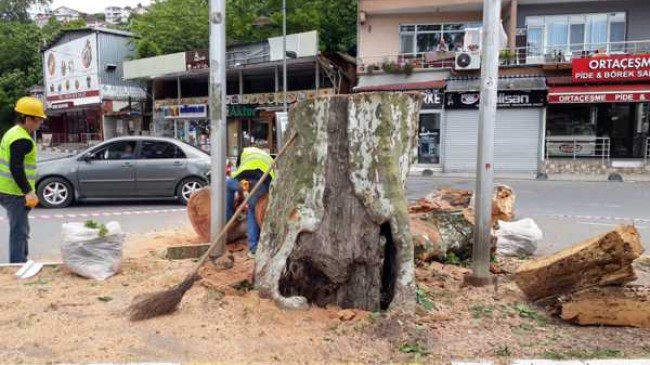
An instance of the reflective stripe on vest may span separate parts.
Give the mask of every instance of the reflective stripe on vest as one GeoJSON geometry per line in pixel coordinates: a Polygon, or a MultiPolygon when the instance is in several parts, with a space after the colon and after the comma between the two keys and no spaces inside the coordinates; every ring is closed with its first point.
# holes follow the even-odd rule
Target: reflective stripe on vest
{"type": "MultiPolygon", "coordinates": [[[[232,177],[236,177],[245,171],[249,171],[260,170],[264,173],[268,172],[270,167],[273,162],[273,158],[269,154],[262,150],[254,147],[248,147],[243,149],[240,165],[236,171],[231,174],[232,177]]],[[[272,170],[270,173],[271,178],[274,179],[276,174],[272,170]]]]}
{"type": "Polygon", "coordinates": [[[10,170],[11,153],[10,148],[11,144],[22,139],[26,139],[30,141],[32,145],[30,152],[25,155],[24,162],[24,171],[33,192],[35,189],[36,169],[37,157],[37,150],[35,144],[27,131],[20,126],[16,125],[6,132],[0,143],[0,193],[12,195],[25,195],[15,181],[10,170]]]}

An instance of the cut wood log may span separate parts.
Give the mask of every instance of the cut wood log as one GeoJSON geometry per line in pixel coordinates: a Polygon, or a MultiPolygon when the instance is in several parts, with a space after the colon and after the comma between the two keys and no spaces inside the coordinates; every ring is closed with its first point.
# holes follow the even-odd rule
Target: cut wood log
{"type": "Polygon", "coordinates": [[[644,250],[640,242],[638,231],[632,226],[622,226],[604,235],[590,239],[552,255],[524,263],[517,269],[515,280],[520,289],[532,300],[554,297],[597,286],[620,285],[636,280],[636,276],[631,263],[642,254],[644,250]]]}
{"type": "MultiPolygon", "coordinates": [[[[210,188],[206,187],[194,193],[190,198],[187,205],[187,211],[189,219],[195,231],[199,236],[203,242],[210,242],[210,196],[211,198],[210,188]]],[[[245,216],[239,219],[239,223],[235,225],[228,231],[227,238],[228,243],[237,241],[247,236],[247,232],[246,221],[245,216]]]]}
{"type": "Polygon", "coordinates": [[[255,285],[261,296],[273,298],[283,308],[304,308],[309,302],[322,306],[330,304],[373,311],[385,309],[415,310],[415,296],[413,244],[409,226],[409,218],[404,186],[416,145],[417,117],[422,96],[414,94],[383,93],[319,98],[300,103],[290,110],[289,134],[297,130],[298,136],[292,147],[278,164],[276,178],[273,182],[256,258],[255,285]]]}
{"type": "Polygon", "coordinates": [[[650,328],[650,287],[615,287],[611,286],[587,289],[571,294],[560,299],[561,311],[561,318],[570,322],[581,325],[602,325],[650,328]]]}

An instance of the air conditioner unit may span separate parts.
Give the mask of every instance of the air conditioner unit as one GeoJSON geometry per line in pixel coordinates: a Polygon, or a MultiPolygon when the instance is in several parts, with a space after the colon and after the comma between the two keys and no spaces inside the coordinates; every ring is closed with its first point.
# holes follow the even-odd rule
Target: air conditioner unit
{"type": "Polygon", "coordinates": [[[455,58],[455,70],[477,70],[481,68],[481,63],[480,52],[457,52],[455,58]]]}

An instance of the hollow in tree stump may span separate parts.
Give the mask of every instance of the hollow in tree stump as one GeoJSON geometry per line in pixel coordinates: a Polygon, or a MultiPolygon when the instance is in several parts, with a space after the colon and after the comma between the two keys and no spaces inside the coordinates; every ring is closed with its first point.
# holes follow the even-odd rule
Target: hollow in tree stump
{"type": "Polygon", "coordinates": [[[409,226],[409,217],[404,186],[416,146],[417,119],[421,100],[419,95],[385,93],[321,98],[300,103],[290,113],[290,129],[299,132],[294,145],[278,163],[257,253],[255,286],[262,296],[273,298],[283,308],[299,308],[311,303],[321,306],[331,304],[346,308],[358,308],[371,311],[385,309],[414,310],[416,299],[414,276],[413,244],[409,226]]]}

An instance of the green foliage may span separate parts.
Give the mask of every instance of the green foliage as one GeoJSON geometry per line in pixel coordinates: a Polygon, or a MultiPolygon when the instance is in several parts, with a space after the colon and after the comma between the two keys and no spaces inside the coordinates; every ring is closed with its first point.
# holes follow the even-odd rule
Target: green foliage
{"type": "MultiPolygon", "coordinates": [[[[138,57],[146,57],[189,50],[196,48],[209,48],[209,4],[207,0],[158,0],[153,3],[148,13],[141,16],[134,16],[130,22],[130,29],[138,38],[136,42],[138,57]]],[[[356,46],[356,1],[344,0],[287,0],[287,34],[315,30],[319,31],[321,51],[341,51],[355,54],[356,46]]],[[[282,35],[282,11],[281,0],[227,0],[227,43],[231,44],[262,41],[270,37],[282,35]],[[270,24],[263,26],[256,25],[256,20],[263,16],[270,20],[270,24]]]]}
{"type": "Polygon", "coordinates": [[[103,13],[96,13],[92,15],[98,20],[103,21],[107,20],[106,19],[105,14],[103,13]]]}
{"type": "Polygon", "coordinates": [[[493,307],[489,306],[477,305],[475,305],[469,308],[473,318],[477,319],[485,317],[492,317],[494,311],[493,307]]]}
{"type": "Polygon", "coordinates": [[[95,220],[87,220],[84,225],[87,228],[94,229],[98,229],[99,231],[99,237],[103,238],[104,237],[108,234],[108,230],[105,225],[95,220]]]}
{"type": "Polygon", "coordinates": [[[399,351],[403,353],[420,355],[421,356],[425,356],[429,353],[428,352],[424,347],[416,343],[417,344],[411,344],[405,343],[407,344],[403,344],[399,347],[399,351]]]}
{"type": "Polygon", "coordinates": [[[571,359],[588,360],[600,359],[615,358],[623,358],[625,354],[621,351],[613,349],[606,349],[596,348],[594,349],[576,349],[564,352],[560,352],[548,350],[544,352],[544,358],[554,360],[567,360],[571,359]]]}
{"type": "Polygon", "coordinates": [[[427,292],[418,287],[417,290],[417,303],[423,307],[424,309],[429,310],[435,309],[435,305],[434,304],[429,298],[429,296],[427,292]]]}
{"type": "Polygon", "coordinates": [[[524,304],[519,303],[515,305],[515,309],[520,317],[530,319],[536,322],[540,326],[545,326],[548,322],[548,318],[542,314],[539,313],[533,309],[524,304]]]}
{"type": "Polygon", "coordinates": [[[30,20],[28,10],[32,5],[36,5],[40,4],[45,5],[51,3],[51,0],[0,0],[0,21],[10,21],[29,22],[30,20]]]}
{"type": "Polygon", "coordinates": [[[512,354],[508,346],[506,345],[502,346],[500,346],[497,348],[495,352],[497,356],[506,357],[510,357],[512,354]]]}

